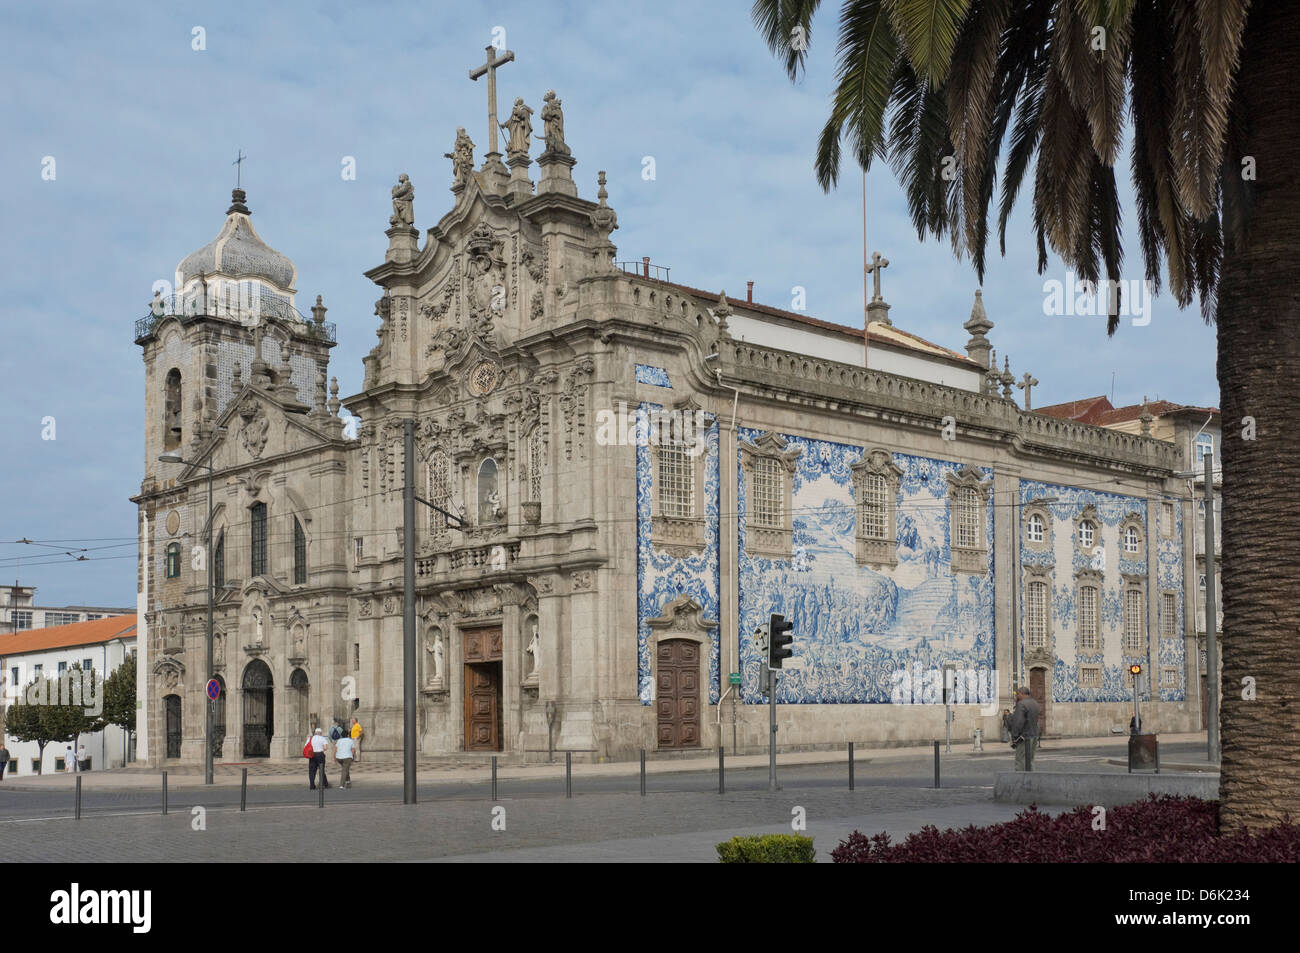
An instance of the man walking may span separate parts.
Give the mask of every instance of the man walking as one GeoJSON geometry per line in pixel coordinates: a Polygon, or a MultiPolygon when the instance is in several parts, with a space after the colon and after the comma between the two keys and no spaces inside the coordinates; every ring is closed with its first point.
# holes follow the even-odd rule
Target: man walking
{"type": "Polygon", "coordinates": [[[0,741],[0,781],[2,781],[7,765],[11,758],[10,752],[4,744],[0,741]]]}
{"type": "Polygon", "coordinates": [[[353,762],[353,740],[345,733],[336,743],[335,756],[341,771],[341,780],[340,784],[342,788],[350,788],[350,768],[353,762]]]}
{"type": "Polygon", "coordinates": [[[1009,729],[1012,739],[1011,743],[1016,752],[1015,761],[1015,771],[1032,771],[1032,764],[1039,738],[1039,720],[1040,706],[1032,696],[1028,688],[1021,686],[1016,693],[1017,702],[1010,719],[1009,729]]]}
{"type": "Polygon", "coordinates": [[[326,752],[328,745],[328,740],[320,728],[316,728],[311,739],[312,756],[309,767],[309,786],[311,790],[316,790],[316,775],[319,770],[322,785],[327,790],[329,786],[325,772],[326,752]]]}

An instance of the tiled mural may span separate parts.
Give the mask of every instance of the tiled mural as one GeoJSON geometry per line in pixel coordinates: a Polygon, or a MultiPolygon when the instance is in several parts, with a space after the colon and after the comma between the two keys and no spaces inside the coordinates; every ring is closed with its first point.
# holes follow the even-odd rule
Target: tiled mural
{"type": "Polygon", "coordinates": [[[635,364],[635,380],[639,383],[666,388],[671,388],[670,378],[665,368],[641,364],[635,364]]]}
{"type": "MultiPolygon", "coordinates": [[[[1051,696],[1053,702],[1126,702],[1133,698],[1128,666],[1136,661],[1149,671],[1149,660],[1146,655],[1130,657],[1123,652],[1122,606],[1124,575],[1144,578],[1144,612],[1154,599],[1158,614],[1164,611],[1161,591],[1174,591],[1177,617],[1174,638],[1161,639],[1158,648],[1159,667],[1178,666],[1177,686],[1160,689],[1161,672],[1147,672],[1162,701],[1181,701],[1186,698],[1183,671],[1181,514],[1175,505],[1174,537],[1156,533],[1157,580],[1150,580],[1146,552],[1151,542],[1146,499],[1097,490],[1023,480],[1019,486],[1022,507],[1041,497],[1055,501],[1040,505],[1050,513],[1044,545],[1037,549],[1028,543],[1024,517],[1019,520],[1021,562],[1026,571],[1021,572],[1019,606],[1021,631],[1025,632],[1026,594],[1033,568],[1042,567],[1051,582],[1049,637],[1056,660],[1053,670],[1051,696]],[[1087,568],[1101,572],[1099,651],[1082,652],[1078,647],[1077,573],[1087,568]],[[1123,551],[1122,524],[1131,515],[1141,521],[1142,553],[1130,559],[1123,551]],[[1098,548],[1085,553],[1077,543],[1078,522],[1087,508],[1096,526],[1098,548]],[[1080,686],[1079,665],[1099,665],[1101,670],[1100,687],[1080,686]]],[[[1159,639],[1160,622],[1150,636],[1159,639]]]]}
{"type": "MultiPolygon", "coordinates": [[[[642,704],[651,705],[655,697],[650,652],[650,627],[647,620],[660,617],[666,605],[682,593],[687,594],[702,607],[702,617],[713,620],[719,620],[719,505],[718,427],[715,420],[708,420],[705,432],[704,483],[701,502],[706,525],[704,549],[688,557],[675,557],[661,550],[652,543],[653,452],[645,437],[648,433],[651,414],[661,409],[659,405],[642,402],[637,409],[637,469],[638,689],[642,704]]],[[[717,704],[719,697],[719,629],[714,629],[710,637],[708,698],[710,704],[717,704]]]]}
{"type": "MultiPolygon", "coordinates": [[[[855,545],[857,519],[851,468],[869,448],[784,435],[788,450],[800,449],[792,487],[793,542],[791,559],[751,556],[746,550],[746,488],[743,470],[739,474],[739,606],[743,701],[758,704],[761,657],[752,634],[775,611],[794,621],[795,655],[784,666],[776,699],[788,703],[890,703],[896,670],[939,669],[948,661],[962,668],[991,670],[995,667],[992,532],[992,501],[986,508],[987,569],[984,573],[953,572],[950,565],[948,474],[962,470],[963,464],[895,453],[891,460],[903,470],[897,501],[897,566],[877,570],[856,564],[855,545]]],[[[740,442],[754,442],[762,431],[741,428],[740,442]]]]}

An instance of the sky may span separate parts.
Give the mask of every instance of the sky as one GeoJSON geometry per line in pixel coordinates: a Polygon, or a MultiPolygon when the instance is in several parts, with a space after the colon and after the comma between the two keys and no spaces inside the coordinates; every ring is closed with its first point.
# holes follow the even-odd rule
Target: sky
{"type": "MultiPolygon", "coordinates": [[[[299,311],[321,294],[340,337],[330,365],[344,396],[361,390],[363,356],[374,344],[376,288],[362,272],[383,262],[392,186],[406,172],[415,186],[414,218],[421,235],[452,207],[450,152],[458,125],[469,130],[480,162],[487,139],[487,84],[467,78],[496,37],[516,54],[498,73],[501,118],[518,95],[537,111],[548,88],[561,97],[580,195],[595,200],[597,170],[607,171],[609,203],[618,213],[617,257],[668,266],[673,281],[742,299],[749,279],[757,302],[790,309],[795,287],[804,289],[808,315],[862,327],[862,180],[857,167],[844,166],[839,190],[823,194],[812,173],[815,148],[833,86],[838,5],[826,5],[812,25],[808,73],[793,85],[752,26],[749,1],[576,3],[225,2],[6,4],[0,15],[0,379],[0,446],[7,448],[0,466],[0,583],[36,585],[38,605],[135,604],[136,506],[143,469],[144,365],[133,332],[159,280],[171,280],[178,262],[219,233],[234,184],[237,153],[254,225],[266,242],[296,262],[299,311]],[[355,160],[355,179],[341,174],[348,156],[355,160]]],[[[992,242],[982,291],[997,353],[1037,378],[1034,407],[1113,391],[1116,406],[1149,398],[1218,406],[1213,329],[1164,294],[1153,299],[1147,316],[1106,337],[1104,316],[1047,316],[1044,281],[1068,281],[1058,258],[1039,276],[1027,202],[1023,197],[1010,223],[1005,259],[992,242]]],[[[918,240],[893,170],[878,161],[866,180],[867,246],[889,259],[882,286],[895,325],[960,352],[978,280],[969,261],[954,259],[948,241],[918,240]]],[[[1143,277],[1126,153],[1116,170],[1124,198],[1125,280],[1143,277]]]]}

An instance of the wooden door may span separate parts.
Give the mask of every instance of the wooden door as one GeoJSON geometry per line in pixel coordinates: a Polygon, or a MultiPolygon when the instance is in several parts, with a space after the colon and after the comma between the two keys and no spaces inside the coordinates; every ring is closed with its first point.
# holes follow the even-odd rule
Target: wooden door
{"type": "Polygon", "coordinates": [[[700,740],[700,648],[697,643],[679,639],[659,642],[657,650],[657,686],[656,695],[658,748],[678,748],[699,747],[700,740]]]}
{"type": "Polygon", "coordinates": [[[501,662],[465,664],[465,750],[501,751],[501,662]]]}
{"type": "Polygon", "coordinates": [[[182,733],[182,710],[180,697],[176,695],[168,695],[165,699],[166,745],[166,758],[177,758],[181,757],[182,733]]]}
{"type": "Polygon", "coordinates": [[[1031,695],[1037,702],[1039,706],[1039,738],[1045,736],[1046,716],[1046,694],[1045,690],[1046,680],[1046,670],[1041,668],[1033,668],[1030,673],[1030,689],[1031,695]]]}

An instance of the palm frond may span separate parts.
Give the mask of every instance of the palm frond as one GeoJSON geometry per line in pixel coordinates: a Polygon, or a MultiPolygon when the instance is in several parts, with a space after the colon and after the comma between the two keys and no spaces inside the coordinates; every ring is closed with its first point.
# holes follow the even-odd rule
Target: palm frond
{"type": "Polygon", "coordinates": [[[1196,0],[1195,19],[1203,55],[1206,83],[1212,95],[1218,95],[1230,89],[1240,58],[1241,45],[1251,0],[1196,0]]]}
{"type": "Polygon", "coordinates": [[[1194,7],[1176,1],[1168,6],[1167,15],[1173,27],[1174,55],[1172,61],[1176,99],[1169,136],[1174,144],[1174,177],[1179,200],[1196,219],[1203,219],[1210,214],[1222,152],[1230,90],[1226,88],[1213,89],[1208,85],[1201,44],[1201,34],[1197,27],[1194,7]]]}
{"type": "Polygon", "coordinates": [[[900,38],[911,66],[928,86],[936,88],[944,83],[952,61],[952,55],[971,0],[884,0],[894,31],[900,38]]]}
{"type": "Polygon", "coordinates": [[[807,50],[811,43],[811,22],[821,0],[755,0],[751,12],[751,19],[773,55],[782,58],[789,78],[794,81],[805,67],[807,50]],[[801,28],[804,42],[802,49],[792,42],[797,28],[801,28]]]}

